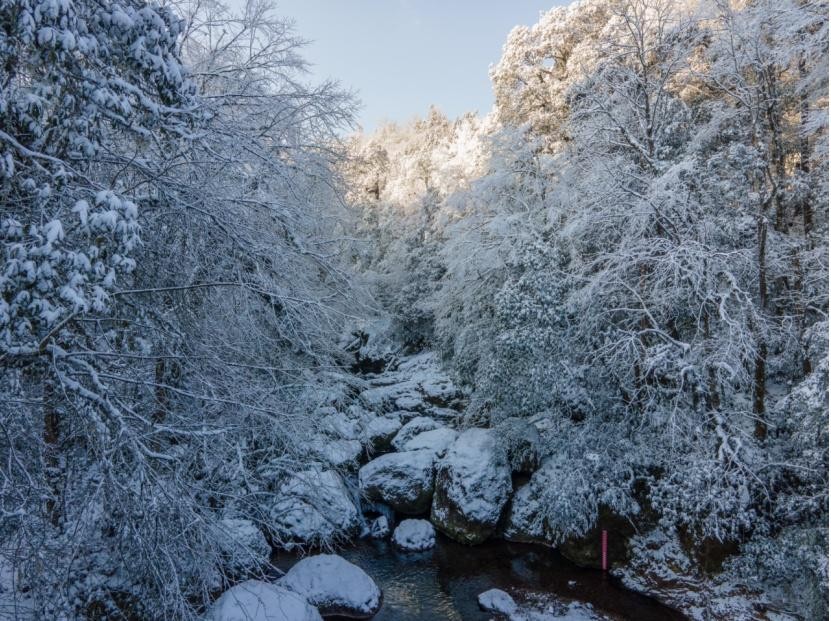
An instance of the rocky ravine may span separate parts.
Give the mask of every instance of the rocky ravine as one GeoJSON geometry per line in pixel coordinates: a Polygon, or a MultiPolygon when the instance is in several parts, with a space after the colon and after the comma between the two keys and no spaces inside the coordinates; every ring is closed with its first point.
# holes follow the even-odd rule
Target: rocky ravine
{"type": "MultiPolygon", "coordinates": [[[[459,542],[474,545],[492,537],[551,545],[557,534],[548,531],[537,500],[541,488],[557,485],[555,470],[542,454],[540,430],[545,431],[546,420],[508,419],[494,429],[460,427],[466,397],[441,369],[435,354],[427,352],[406,356],[369,354],[366,347],[355,347],[355,381],[350,391],[333,391],[334,399],[317,410],[318,432],[302,449],[317,459],[317,466],[279,476],[263,507],[267,525],[265,535],[273,547],[285,549],[359,537],[389,538],[401,550],[425,550],[435,545],[434,529],[459,542]]],[[[714,598],[703,581],[696,583],[699,595],[683,588],[687,575],[668,581],[664,575],[651,577],[643,556],[632,559],[632,552],[647,548],[631,523],[602,509],[599,518],[614,544],[610,551],[611,565],[629,586],[702,619],[769,618],[763,614],[745,616],[747,596],[719,589],[720,598],[714,598]],[[630,569],[640,563],[637,579],[630,569]]],[[[370,618],[381,606],[381,597],[371,580],[358,567],[340,567],[338,557],[319,555],[313,569],[320,575],[303,581],[283,579],[276,586],[290,594],[267,591],[267,597],[290,599],[297,594],[320,609],[316,614],[370,618]],[[351,588],[340,594],[325,584],[328,571],[353,575],[351,588]]],[[[234,558],[243,575],[246,561],[252,566],[267,562],[269,545],[252,521],[228,519],[229,541],[237,543],[234,558]]],[[[600,568],[599,524],[583,536],[560,542],[559,552],[579,565],[600,568]]],[[[234,619],[217,611],[223,606],[238,613],[225,596],[235,591],[245,600],[262,596],[263,584],[250,580],[225,593],[212,609],[213,621],[234,619]]],[[[304,611],[298,618],[320,618],[304,611]]]]}

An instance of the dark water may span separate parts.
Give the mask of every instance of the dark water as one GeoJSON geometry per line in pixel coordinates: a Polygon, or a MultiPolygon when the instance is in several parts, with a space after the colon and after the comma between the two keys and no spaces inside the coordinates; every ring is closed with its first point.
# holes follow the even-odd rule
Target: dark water
{"type": "MultiPolygon", "coordinates": [[[[491,588],[500,588],[509,592],[516,589],[553,594],[567,601],[575,600],[592,604],[596,610],[619,619],[629,619],[637,621],[662,621],[685,620],[684,616],[648,598],[625,589],[599,571],[579,568],[546,547],[495,540],[474,547],[462,546],[439,535],[435,549],[420,553],[405,553],[397,551],[387,541],[362,541],[337,553],[363,569],[377,582],[384,595],[384,604],[374,621],[486,621],[494,616],[479,610],[476,596],[491,588]]],[[[286,570],[298,559],[283,553],[276,560],[277,567],[286,570]]]]}

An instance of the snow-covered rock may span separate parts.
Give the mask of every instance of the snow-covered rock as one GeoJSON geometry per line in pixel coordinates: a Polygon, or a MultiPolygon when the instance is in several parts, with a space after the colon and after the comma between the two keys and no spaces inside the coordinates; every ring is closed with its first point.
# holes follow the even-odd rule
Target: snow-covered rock
{"type": "Polygon", "coordinates": [[[359,439],[361,433],[359,421],[340,411],[334,411],[320,419],[319,428],[322,433],[330,437],[338,439],[355,440],[359,439]]]}
{"type": "Polygon", "coordinates": [[[360,522],[359,512],[355,506],[344,483],[338,474],[331,470],[307,470],[294,474],[280,486],[268,508],[270,520],[269,527],[273,537],[282,547],[291,548],[294,543],[317,543],[330,540],[337,536],[348,536],[356,531],[360,522]]]}
{"type": "Polygon", "coordinates": [[[365,390],[360,394],[361,400],[373,408],[391,409],[396,407],[401,410],[416,410],[423,411],[432,405],[447,406],[455,402],[460,396],[460,392],[443,370],[435,354],[428,352],[400,359],[396,369],[386,371],[383,375],[371,380],[372,387],[365,390]]]}
{"type": "Polygon", "coordinates": [[[455,441],[458,436],[457,432],[451,429],[444,427],[440,427],[432,430],[421,432],[403,444],[402,450],[407,451],[427,449],[433,450],[437,455],[443,455],[451,444],[455,441]]]}
{"type": "Polygon", "coordinates": [[[321,435],[317,435],[304,444],[308,453],[323,463],[335,468],[354,468],[363,454],[363,446],[358,440],[336,439],[321,435]]]}
{"type": "Polygon", "coordinates": [[[271,552],[271,548],[261,530],[251,520],[226,518],[219,521],[217,528],[217,537],[228,567],[234,574],[243,574],[252,572],[268,563],[271,552]]]}
{"type": "Polygon", "coordinates": [[[484,592],[478,596],[478,603],[481,609],[490,612],[494,612],[506,615],[514,614],[518,608],[516,603],[510,595],[504,591],[495,588],[484,592]]]}
{"type": "Polygon", "coordinates": [[[249,580],[236,585],[221,595],[208,611],[204,621],[322,621],[321,614],[300,595],[282,586],[255,580],[249,580]]]}
{"type": "Polygon", "coordinates": [[[347,616],[360,619],[368,619],[375,615],[380,608],[382,599],[381,591],[373,580],[362,569],[337,555],[323,554],[304,558],[294,565],[279,582],[280,585],[300,595],[317,607],[323,616],[347,616]]]}
{"type": "Polygon", "coordinates": [[[406,423],[400,430],[392,441],[392,445],[395,450],[401,451],[406,450],[405,445],[416,436],[424,432],[439,429],[442,425],[433,419],[428,417],[419,416],[406,423]]]}
{"type": "Polygon", "coordinates": [[[367,499],[383,502],[397,511],[407,514],[418,514],[426,512],[430,507],[433,491],[435,453],[431,449],[385,454],[369,462],[359,470],[359,485],[362,493],[367,499]]]}
{"type": "Polygon", "coordinates": [[[541,451],[540,447],[541,441],[540,434],[537,428],[528,421],[517,417],[511,417],[500,423],[496,428],[497,436],[502,447],[506,450],[511,468],[513,472],[532,474],[539,465],[541,451]]]}
{"type": "Polygon", "coordinates": [[[405,519],[396,528],[393,534],[392,541],[399,548],[406,551],[421,551],[429,549],[435,546],[435,530],[432,524],[426,520],[414,519],[405,519]]]}
{"type": "Polygon", "coordinates": [[[389,522],[387,516],[381,515],[374,519],[370,525],[369,530],[369,535],[374,539],[384,539],[389,536],[390,530],[389,522]]]}
{"type": "Polygon", "coordinates": [[[401,421],[397,418],[393,416],[382,416],[374,418],[367,423],[363,429],[362,438],[368,449],[375,453],[383,453],[391,450],[391,443],[393,439],[402,427],[401,421]]]}
{"type": "Polygon", "coordinates": [[[505,454],[497,445],[494,432],[486,429],[468,429],[460,434],[436,467],[436,481],[431,513],[431,520],[435,526],[452,538],[467,544],[480,543],[489,537],[495,530],[503,508],[508,500],[512,489],[511,474],[505,454]]]}

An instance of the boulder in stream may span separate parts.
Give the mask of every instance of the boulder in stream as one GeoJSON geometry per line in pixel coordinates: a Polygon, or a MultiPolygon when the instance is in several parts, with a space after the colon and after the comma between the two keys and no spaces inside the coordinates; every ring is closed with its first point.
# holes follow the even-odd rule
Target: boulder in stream
{"type": "Polygon", "coordinates": [[[432,524],[428,520],[414,519],[406,519],[401,522],[394,531],[392,539],[394,545],[400,549],[407,551],[423,551],[435,547],[435,530],[432,524]]]}
{"type": "Polygon", "coordinates": [[[361,569],[338,555],[322,554],[304,558],[296,563],[279,582],[280,585],[300,595],[317,607],[322,616],[343,616],[359,619],[368,619],[375,615],[381,607],[382,595],[374,580],[361,569]]]}
{"type": "Polygon", "coordinates": [[[517,605],[511,596],[507,592],[494,588],[480,594],[478,597],[478,603],[481,609],[490,612],[494,612],[506,615],[513,615],[518,609],[517,605]]]}
{"type": "Polygon", "coordinates": [[[390,527],[388,518],[384,515],[380,515],[372,521],[369,527],[369,536],[374,539],[384,539],[390,534],[390,527]]]}
{"type": "Polygon", "coordinates": [[[436,467],[436,481],[430,519],[438,529],[459,542],[469,544],[481,543],[494,533],[502,512],[510,496],[512,487],[511,474],[505,453],[497,445],[494,431],[485,429],[468,429],[460,434],[436,467]]]}
{"type": "Polygon", "coordinates": [[[383,502],[399,512],[411,515],[422,514],[429,510],[433,492],[435,452],[425,448],[424,450],[385,454],[369,462],[359,470],[359,484],[362,494],[370,500],[383,502]]]}

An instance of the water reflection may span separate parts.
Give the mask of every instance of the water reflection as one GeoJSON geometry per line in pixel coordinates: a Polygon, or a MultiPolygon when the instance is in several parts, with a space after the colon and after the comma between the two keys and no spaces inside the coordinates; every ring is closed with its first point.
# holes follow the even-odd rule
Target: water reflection
{"type": "MultiPolygon", "coordinates": [[[[478,610],[477,595],[493,587],[509,590],[516,588],[553,594],[568,600],[577,600],[590,603],[598,610],[617,618],[644,621],[661,621],[684,620],[683,616],[645,597],[624,589],[599,571],[577,568],[554,551],[543,547],[495,540],[473,547],[464,546],[439,536],[434,550],[417,553],[401,553],[385,541],[363,541],[338,553],[362,568],[373,577],[384,592],[384,604],[375,621],[485,621],[493,616],[478,610]]],[[[283,554],[276,559],[276,564],[285,570],[297,560],[294,556],[283,554]]]]}

